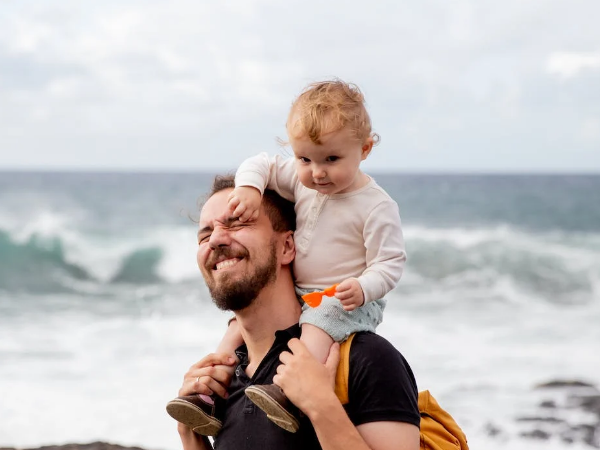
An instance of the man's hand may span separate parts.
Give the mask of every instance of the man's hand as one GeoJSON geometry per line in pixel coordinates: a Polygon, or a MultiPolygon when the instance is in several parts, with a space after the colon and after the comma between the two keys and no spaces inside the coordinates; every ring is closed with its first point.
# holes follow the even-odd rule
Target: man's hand
{"type": "Polygon", "coordinates": [[[278,366],[277,372],[272,381],[282,388],[288,399],[304,412],[309,417],[320,407],[325,405],[329,402],[338,400],[334,392],[335,382],[335,377],[339,360],[339,344],[334,343],[331,348],[325,366],[315,359],[304,344],[298,339],[291,339],[288,344],[291,352],[282,352],[279,357],[282,364],[278,366]]]}
{"type": "Polygon", "coordinates": [[[247,186],[243,186],[239,187],[236,187],[228,197],[228,205],[233,217],[238,217],[241,222],[245,222],[255,220],[258,218],[262,197],[260,192],[255,188],[247,186]]]}
{"type": "Polygon", "coordinates": [[[217,354],[213,353],[205,357],[190,367],[184,378],[183,384],[179,391],[178,396],[184,396],[194,394],[212,395],[213,393],[223,398],[227,398],[227,388],[231,381],[231,376],[225,369],[218,366],[231,366],[236,363],[235,359],[231,356],[227,354],[217,354]]]}
{"type": "Polygon", "coordinates": [[[351,311],[364,305],[365,300],[363,290],[357,278],[348,278],[339,284],[336,289],[335,297],[339,300],[342,305],[344,310],[351,311]]]}

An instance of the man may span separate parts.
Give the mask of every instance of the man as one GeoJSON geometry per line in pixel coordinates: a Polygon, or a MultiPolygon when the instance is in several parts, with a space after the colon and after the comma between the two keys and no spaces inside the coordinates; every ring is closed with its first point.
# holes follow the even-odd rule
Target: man
{"type": "MultiPolygon", "coordinates": [[[[216,394],[227,399],[222,427],[214,442],[217,449],[330,449],[416,450],[419,446],[419,419],[416,384],[409,366],[401,355],[384,339],[372,333],[359,333],[354,340],[350,354],[349,404],[343,407],[334,393],[334,379],[339,356],[339,346],[334,344],[325,366],[316,361],[299,340],[300,330],[298,324],[301,308],[295,293],[291,265],[295,255],[293,236],[293,207],[273,193],[265,193],[259,217],[255,221],[243,223],[229,215],[227,199],[234,186],[233,178],[217,177],[211,194],[201,211],[198,236],[198,264],[216,304],[221,308],[234,311],[245,344],[236,353],[240,360],[232,379],[219,365],[233,365],[232,355],[212,354],[191,367],[179,392],[180,397],[195,394],[216,394]],[[281,387],[286,395],[302,412],[300,430],[296,433],[290,433],[275,425],[244,395],[244,388],[254,384],[266,384],[272,382],[281,387]]],[[[210,449],[210,442],[180,422],[178,429],[185,450],[210,449]]]]}

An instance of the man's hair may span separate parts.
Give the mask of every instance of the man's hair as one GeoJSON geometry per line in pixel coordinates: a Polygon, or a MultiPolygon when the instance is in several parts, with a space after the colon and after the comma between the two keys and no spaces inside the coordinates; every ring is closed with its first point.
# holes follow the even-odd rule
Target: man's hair
{"type": "Polygon", "coordinates": [[[313,83],[307,86],[293,103],[288,118],[286,126],[289,138],[301,139],[308,137],[314,144],[321,144],[320,138],[326,133],[338,131],[348,126],[356,139],[362,143],[369,137],[373,138],[374,144],[378,143],[380,138],[378,134],[372,132],[371,121],[365,106],[364,97],[358,86],[337,79],[313,83]]]}
{"type": "MultiPolygon", "coordinates": [[[[266,189],[262,198],[262,204],[265,208],[265,212],[271,224],[274,231],[278,232],[295,231],[296,225],[296,217],[294,207],[294,203],[287,200],[282,197],[273,190],[266,189]]],[[[217,175],[214,179],[211,189],[209,193],[209,198],[222,190],[235,188],[235,177],[232,175],[217,175]]]]}

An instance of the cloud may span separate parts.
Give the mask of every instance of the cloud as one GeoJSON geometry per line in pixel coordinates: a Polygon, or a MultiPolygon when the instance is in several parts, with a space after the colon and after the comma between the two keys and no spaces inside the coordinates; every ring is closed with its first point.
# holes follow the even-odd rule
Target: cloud
{"type": "MultiPolygon", "coordinates": [[[[530,167],[564,167],[546,156],[577,145],[591,148],[597,141],[577,136],[594,134],[586,121],[597,116],[599,31],[595,22],[600,6],[596,1],[550,2],[541,0],[496,2],[465,0],[449,3],[438,0],[416,3],[385,1],[371,3],[341,2],[255,0],[205,3],[185,0],[82,3],[75,0],[49,0],[43,3],[8,0],[0,22],[0,145],[0,167],[29,167],[33,161],[43,167],[139,168],[228,167],[256,150],[279,151],[273,141],[283,133],[288,106],[303,86],[312,80],[335,76],[355,82],[364,90],[376,130],[384,137],[380,148],[367,163],[369,168],[437,169],[520,168],[526,156],[530,167]]],[[[591,155],[581,166],[600,165],[591,155]]]]}
{"type": "Polygon", "coordinates": [[[600,72],[600,53],[571,53],[562,52],[552,54],[548,59],[546,67],[549,73],[558,75],[563,78],[571,78],[578,75],[582,71],[588,69],[595,69],[600,72]]]}

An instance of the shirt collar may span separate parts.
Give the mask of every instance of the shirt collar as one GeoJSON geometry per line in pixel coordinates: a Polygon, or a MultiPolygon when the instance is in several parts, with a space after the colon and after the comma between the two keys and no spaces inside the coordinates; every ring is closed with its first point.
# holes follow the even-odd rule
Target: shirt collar
{"type": "MultiPolygon", "coordinates": [[[[295,324],[290,327],[286,329],[282,330],[277,330],[275,333],[275,339],[273,344],[271,350],[280,345],[286,345],[289,340],[293,338],[299,338],[301,334],[301,328],[299,324],[295,324]]],[[[248,359],[248,351],[245,343],[238,347],[235,351],[236,355],[239,359],[242,366],[247,366],[249,362],[248,359]]]]}

